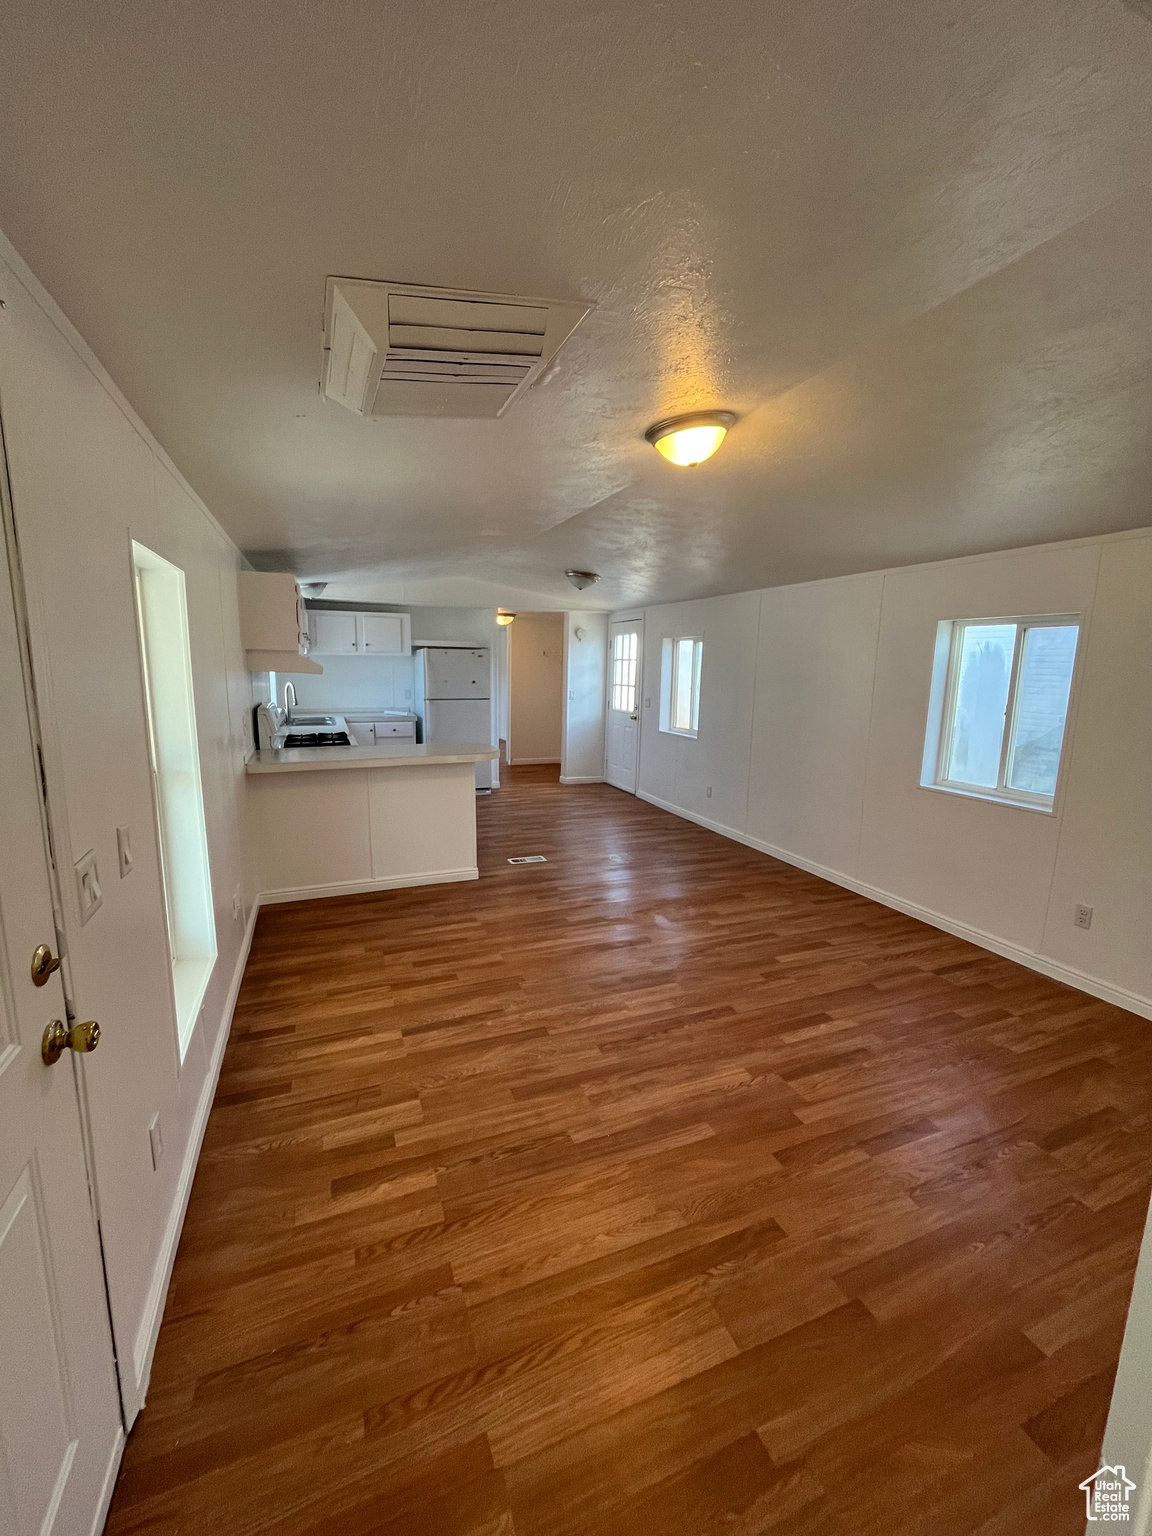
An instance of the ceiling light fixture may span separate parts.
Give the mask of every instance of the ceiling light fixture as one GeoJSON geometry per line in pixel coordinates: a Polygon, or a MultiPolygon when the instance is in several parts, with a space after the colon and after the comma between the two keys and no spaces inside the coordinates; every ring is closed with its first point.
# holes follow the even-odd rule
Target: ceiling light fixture
{"type": "Polygon", "coordinates": [[[703,411],[667,419],[652,425],[643,436],[668,461],[679,466],[693,466],[706,460],[714,454],[737,419],[734,413],[727,411],[703,411]]]}
{"type": "Polygon", "coordinates": [[[578,590],[583,590],[598,582],[600,578],[599,573],[572,569],[566,569],[565,574],[570,583],[578,590]]]}
{"type": "Polygon", "coordinates": [[[516,613],[507,612],[502,610],[497,612],[496,619],[497,625],[504,627],[511,625],[516,617],[516,613]]]}

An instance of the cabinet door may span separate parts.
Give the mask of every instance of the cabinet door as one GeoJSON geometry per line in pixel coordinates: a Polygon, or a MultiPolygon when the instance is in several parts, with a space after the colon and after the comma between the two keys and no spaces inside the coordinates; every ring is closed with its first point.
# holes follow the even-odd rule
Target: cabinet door
{"type": "Polygon", "coordinates": [[[357,621],[359,616],[353,613],[336,611],[312,610],[310,615],[312,635],[310,650],[312,654],[354,654],[358,652],[357,637],[357,621]]]}
{"type": "Polygon", "coordinates": [[[404,650],[403,623],[402,615],[386,613],[366,613],[361,616],[363,651],[369,654],[402,654],[404,650]]]}

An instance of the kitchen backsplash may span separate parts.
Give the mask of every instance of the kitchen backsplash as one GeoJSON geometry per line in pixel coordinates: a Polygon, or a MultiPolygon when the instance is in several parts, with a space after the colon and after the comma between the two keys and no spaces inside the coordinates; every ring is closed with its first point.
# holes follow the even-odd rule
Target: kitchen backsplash
{"type": "MultiPolygon", "coordinates": [[[[413,693],[413,657],[336,656],[325,655],[314,658],[324,667],[323,675],[300,674],[292,677],[300,707],[314,710],[411,709],[413,693]]],[[[283,685],[289,674],[277,675],[278,702],[282,702],[283,685]]]]}

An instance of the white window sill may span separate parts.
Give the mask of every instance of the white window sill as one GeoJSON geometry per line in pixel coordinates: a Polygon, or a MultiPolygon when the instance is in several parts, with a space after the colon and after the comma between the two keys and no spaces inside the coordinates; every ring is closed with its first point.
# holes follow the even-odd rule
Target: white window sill
{"type": "Polygon", "coordinates": [[[670,727],[661,726],[660,730],[662,734],[668,734],[681,739],[698,740],[698,731],[677,730],[670,727]]]}
{"type": "Polygon", "coordinates": [[[205,958],[196,958],[176,961],[173,966],[173,982],[177,1019],[180,1059],[182,1064],[216,963],[216,955],[205,958]]]}
{"type": "Polygon", "coordinates": [[[1043,804],[1000,795],[975,788],[967,789],[947,784],[927,782],[922,782],[919,788],[963,799],[970,799],[999,806],[1050,815],[1054,813],[1054,804],[1043,804]]]}

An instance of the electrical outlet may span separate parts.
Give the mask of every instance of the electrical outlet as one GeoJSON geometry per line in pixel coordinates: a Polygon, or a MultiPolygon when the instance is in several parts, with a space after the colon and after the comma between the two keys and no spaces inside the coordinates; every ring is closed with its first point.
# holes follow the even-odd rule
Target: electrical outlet
{"type": "Polygon", "coordinates": [[[89,850],[74,866],[81,923],[86,924],[99,908],[102,901],[102,894],[95,850],[89,850]]]}
{"type": "Polygon", "coordinates": [[[163,1137],[159,1113],[157,1112],[152,1118],[148,1129],[153,1169],[158,1170],[163,1157],[163,1137]]]}
{"type": "Polygon", "coordinates": [[[706,787],[706,798],[712,798],[713,790],[711,784],[706,787]]]}
{"type": "Polygon", "coordinates": [[[232,899],[232,912],[234,920],[242,920],[243,916],[243,907],[241,887],[237,885],[234,891],[232,899]]]}
{"type": "Polygon", "coordinates": [[[116,832],[119,870],[121,880],[133,871],[134,863],[130,843],[130,830],[128,825],[117,826],[116,832]]]}
{"type": "Polygon", "coordinates": [[[412,697],[412,691],[409,689],[404,689],[404,697],[405,701],[410,701],[412,697]]]}
{"type": "Polygon", "coordinates": [[[1091,928],[1093,913],[1093,907],[1083,904],[1076,904],[1074,911],[1074,925],[1082,929],[1087,930],[1091,928]]]}

